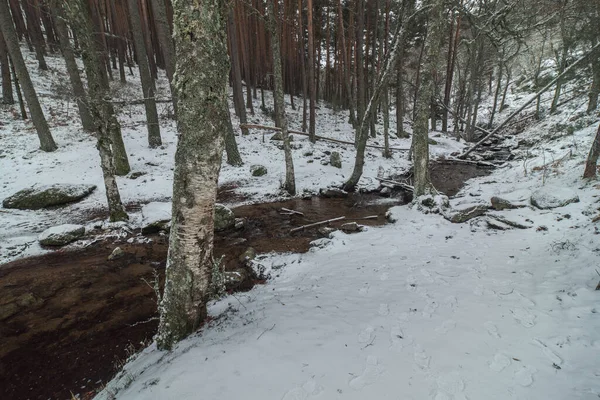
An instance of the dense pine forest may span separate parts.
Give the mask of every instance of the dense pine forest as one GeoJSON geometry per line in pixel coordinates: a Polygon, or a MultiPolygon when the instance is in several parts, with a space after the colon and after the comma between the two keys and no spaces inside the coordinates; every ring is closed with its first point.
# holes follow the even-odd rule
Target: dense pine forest
{"type": "Polygon", "coordinates": [[[0,397],[7,399],[363,399],[597,399],[600,395],[598,360],[600,353],[598,224],[600,213],[597,176],[600,151],[600,1],[581,0],[0,0],[0,342],[0,397]]]}

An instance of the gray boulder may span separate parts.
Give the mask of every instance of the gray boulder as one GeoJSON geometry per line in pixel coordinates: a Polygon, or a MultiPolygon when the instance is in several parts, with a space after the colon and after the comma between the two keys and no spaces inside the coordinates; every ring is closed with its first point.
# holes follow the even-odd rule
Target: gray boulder
{"type": "Polygon", "coordinates": [[[491,198],[491,202],[492,208],[499,211],[507,209],[513,209],[518,208],[518,206],[510,202],[510,201],[500,197],[495,196],[491,198]]]}
{"type": "Polygon", "coordinates": [[[250,168],[251,175],[257,177],[266,175],[267,173],[267,169],[265,166],[261,165],[252,165],[250,168]]]}
{"type": "Polygon", "coordinates": [[[221,231],[235,227],[235,215],[231,209],[221,204],[217,203],[215,205],[214,230],[217,231],[221,231]]]}
{"type": "Polygon", "coordinates": [[[85,233],[85,226],[70,224],[65,224],[46,229],[38,238],[40,244],[48,246],[62,246],[72,242],[82,237],[85,233]]]}
{"type": "Polygon", "coordinates": [[[540,209],[551,209],[565,206],[569,204],[579,202],[579,198],[576,192],[568,188],[553,186],[545,186],[532,193],[530,200],[532,205],[540,209]]]}
{"type": "Polygon", "coordinates": [[[445,214],[444,217],[448,220],[453,223],[463,223],[471,219],[482,215],[486,213],[488,209],[487,205],[478,204],[462,208],[453,210],[445,214]]]}
{"type": "Polygon", "coordinates": [[[340,226],[340,230],[341,230],[346,233],[352,233],[359,232],[363,230],[363,227],[355,222],[351,222],[349,223],[345,223],[340,226]]]}
{"type": "Polygon", "coordinates": [[[337,168],[342,168],[342,162],[340,153],[336,151],[335,151],[331,153],[330,158],[330,165],[337,168]]]}
{"type": "Polygon", "coordinates": [[[96,189],[96,185],[74,184],[55,184],[40,186],[24,189],[3,200],[3,208],[9,208],[35,210],[57,205],[61,205],[81,200],[90,194],[96,189]]]}

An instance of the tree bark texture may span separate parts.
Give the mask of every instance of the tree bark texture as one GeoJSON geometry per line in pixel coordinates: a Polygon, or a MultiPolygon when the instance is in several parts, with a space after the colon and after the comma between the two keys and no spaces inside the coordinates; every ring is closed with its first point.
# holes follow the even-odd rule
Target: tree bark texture
{"type": "Polygon", "coordinates": [[[599,126],[593,142],[590,149],[586,162],[583,178],[595,178],[597,169],[597,162],[600,155],[600,124],[599,126]]]}
{"type": "Polygon", "coordinates": [[[156,339],[160,349],[170,349],[177,342],[196,330],[207,316],[206,303],[208,299],[213,267],[214,207],[217,191],[217,182],[220,169],[228,116],[227,92],[229,68],[226,32],[227,26],[228,4],[226,0],[177,0],[173,3],[174,15],[174,36],[177,59],[175,77],[175,87],[178,98],[178,130],[179,138],[175,158],[172,206],[172,223],[167,261],[165,287],[159,308],[160,320],[156,339]]]}
{"type": "Polygon", "coordinates": [[[71,25],[78,35],[81,53],[87,77],[88,89],[87,106],[93,120],[97,137],[97,148],[99,152],[109,211],[109,217],[111,221],[118,221],[127,220],[128,216],[122,204],[115,176],[115,168],[112,151],[113,151],[112,132],[117,131],[120,137],[120,127],[115,115],[113,107],[108,98],[108,94],[101,76],[101,70],[104,66],[99,57],[95,47],[89,6],[87,0],[69,0],[65,5],[65,12],[71,25]]]}
{"type": "MultiPolygon", "coordinates": [[[[271,41],[275,83],[274,88],[276,109],[278,114],[283,141],[286,170],[284,188],[290,195],[296,195],[294,168],[290,144],[287,115],[286,116],[283,84],[281,54],[281,46],[279,36],[277,18],[275,14],[274,5],[275,0],[268,0],[268,7],[271,36],[271,41]]],[[[314,142],[316,139],[314,134],[308,137],[314,142]]]]}

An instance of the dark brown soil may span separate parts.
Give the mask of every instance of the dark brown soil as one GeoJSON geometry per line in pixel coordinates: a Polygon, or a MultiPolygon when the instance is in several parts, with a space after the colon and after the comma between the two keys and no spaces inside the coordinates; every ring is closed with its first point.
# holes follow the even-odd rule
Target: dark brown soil
{"type": "MultiPolygon", "coordinates": [[[[150,285],[156,274],[163,275],[167,251],[167,235],[153,235],[151,243],[127,244],[124,239],[117,242],[101,242],[79,251],[58,251],[45,255],[16,261],[0,267],[0,399],[70,399],[72,393],[88,398],[118,371],[120,361],[152,340],[156,327],[156,297],[150,285]],[[107,258],[118,244],[127,255],[114,261],[108,261],[107,258]]],[[[355,195],[346,199],[328,199],[316,198],[246,206],[234,209],[237,216],[245,219],[245,228],[221,233],[215,239],[215,256],[225,255],[226,269],[240,268],[238,258],[250,245],[259,252],[282,251],[303,252],[308,250],[310,241],[317,237],[316,227],[290,235],[289,230],[293,227],[345,215],[346,220],[337,224],[376,214],[377,219],[357,220],[363,225],[380,225],[385,223],[384,214],[389,205],[369,205],[368,202],[378,198],[367,195],[355,195]],[[303,212],[304,216],[281,215],[281,207],[303,212]]]]}
{"type": "Polygon", "coordinates": [[[472,178],[476,177],[489,175],[492,171],[491,169],[471,164],[454,163],[450,164],[443,162],[432,162],[430,165],[430,175],[433,186],[439,191],[450,197],[455,196],[463,186],[466,181],[472,178]]]}

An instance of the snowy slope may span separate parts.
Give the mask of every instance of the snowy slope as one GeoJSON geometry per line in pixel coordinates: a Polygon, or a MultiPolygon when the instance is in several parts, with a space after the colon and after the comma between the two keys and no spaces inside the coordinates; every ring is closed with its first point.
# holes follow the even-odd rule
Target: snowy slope
{"type": "Polygon", "coordinates": [[[517,138],[541,144],[515,150],[520,158],[489,176],[473,179],[452,202],[453,206],[488,201],[493,194],[528,203],[531,192],[540,187],[572,188],[581,201],[548,211],[528,207],[496,213],[517,222],[529,221],[530,229],[498,231],[487,228],[484,217],[457,226],[436,215],[424,215],[408,206],[392,209],[399,222],[355,235],[337,234],[328,246],[302,255],[268,255],[262,262],[277,275],[270,282],[249,292],[224,299],[209,308],[214,320],[199,332],[178,345],[173,352],[158,351],[153,344],[128,363],[116,379],[109,383],[97,399],[286,399],[501,399],[598,399],[600,395],[600,303],[598,290],[599,235],[591,219],[599,207],[597,185],[580,180],[584,160],[597,124],[547,142],[548,127],[569,120],[579,106],[575,105],[531,128],[517,138]]]}

